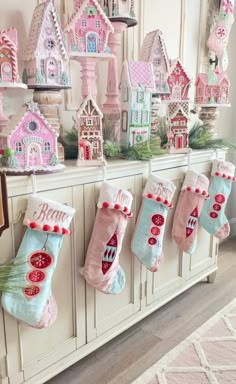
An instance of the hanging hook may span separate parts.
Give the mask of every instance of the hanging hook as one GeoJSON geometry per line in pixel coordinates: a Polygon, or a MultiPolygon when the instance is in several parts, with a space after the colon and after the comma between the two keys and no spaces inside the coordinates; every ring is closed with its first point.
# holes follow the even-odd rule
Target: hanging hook
{"type": "Polygon", "coordinates": [[[219,160],[219,148],[215,148],[215,154],[216,160],[219,160]]]}
{"type": "Polygon", "coordinates": [[[31,174],[31,178],[32,190],[33,195],[36,195],[37,191],[37,189],[36,176],[34,172],[31,174]]]}
{"type": "Polygon", "coordinates": [[[191,151],[189,151],[187,155],[188,163],[188,170],[192,169],[191,168],[191,151]]]}
{"type": "Polygon", "coordinates": [[[102,167],[103,173],[103,181],[106,182],[107,178],[107,163],[104,159],[102,167]]]}
{"type": "Polygon", "coordinates": [[[149,177],[152,173],[152,161],[150,158],[148,163],[149,167],[149,177]]]}

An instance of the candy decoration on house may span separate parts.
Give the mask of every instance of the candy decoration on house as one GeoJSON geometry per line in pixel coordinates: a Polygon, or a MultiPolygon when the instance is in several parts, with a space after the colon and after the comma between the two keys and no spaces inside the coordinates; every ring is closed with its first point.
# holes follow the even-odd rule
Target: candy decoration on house
{"type": "Polygon", "coordinates": [[[186,175],[184,181],[178,201],[174,217],[172,231],[172,236],[175,240],[180,250],[187,253],[191,254],[195,251],[197,243],[197,233],[199,222],[199,218],[203,208],[205,200],[209,199],[208,186],[209,188],[209,182],[208,178],[204,175],[192,170],[188,170],[186,175]]]}
{"type": "Polygon", "coordinates": [[[66,68],[66,64],[69,58],[65,44],[63,35],[55,5],[53,0],[45,0],[35,8],[28,37],[24,54],[24,61],[25,67],[23,75],[25,81],[29,88],[43,88],[64,89],[69,87],[69,77],[66,68]]]}
{"type": "Polygon", "coordinates": [[[189,108],[189,102],[172,102],[168,104],[169,133],[168,131],[168,143],[167,145],[169,153],[187,153],[192,150],[189,147],[189,135],[188,131],[189,113],[190,115],[189,108]]]}
{"type": "Polygon", "coordinates": [[[191,79],[183,65],[180,59],[176,59],[176,60],[171,61],[171,63],[169,71],[169,75],[167,79],[167,82],[169,87],[170,93],[166,95],[163,95],[163,100],[167,100],[172,102],[175,101],[185,101],[189,100],[189,92],[191,84],[191,79]]]}
{"type": "Polygon", "coordinates": [[[149,32],[146,36],[144,40],[141,52],[141,60],[152,63],[153,64],[155,80],[155,87],[156,85],[155,93],[159,95],[170,94],[170,89],[167,80],[170,70],[170,62],[162,32],[159,30],[154,30],[156,31],[149,32]]]}
{"type": "Polygon", "coordinates": [[[25,84],[22,83],[19,76],[18,67],[18,39],[17,32],[16,28],[10,28],[6,30],[0,30],[0,133],[6,127],[8,120],[4,113],[3,108],[3,92],[9,89],[20,88],[27,88],[25,84]]]}
{"type": "Polygon", "coordinates": [[[71,231],[69,227],[75,212],[73,208],[67,206],[56,202],[34,195],[29,197],[24,223],[27,228],[15,260],[15,268],[20,272],[9,276],[7,284],[17,286],[18,283],[19,289],[14,292],[4,292],[2,295],[2,305],[4,309],[18,320],[30,325],[35,328],[45,328],[53,324],[57,317],[57,306],[52,293],[51,284],[52,278],[58,262],[58,256],[62,243],[63,235],[70,235],[71,231]]]}
{"type": "Polygon", "coordinates": [[[78,151],[78,155],[77,166],[92,166],[104,164],[103,149],[103,142],[102,121],[103,115],[100,110],[92,96],[88,96],[82,103],[77,113],[78,131],[79,144],[78,151]]]}
{"type": "Polygon", "coordinates": [[[131,208],[133,198],[130,192],[124,189],[118,188],[107,182],[103,182],[101,187],[96,218],[93,231],[88,248],[85,261],[85,266],[82,268],[81,273],[89,284],[100,291],[107,294],[116,294],[121,292],[125,285],[125,274],[123,269],[119,263],[119,258],[122,247],[123,240],[128,220],[132,215],[131,208]]]}
{"type": "Polygon", "coordinates": [[[62,171],[65,165],[59,164],[57,152],[57,134],[53,128],[39,111],[37,104],[36,104],[31,101],[22,108],[22,110],[9,121],[7,126],[0,135],[0,149],[7,155],[2,157],[1,163],[3,170],[10,174],[18,175],[34,173],[48,173],[62,171]]]}
{"type": "Polygon", "coordinates": [[[153,69],[153,65],[150,63],[138,61],[125,61],[122,70],[120,87],[122,96],[121,107],[121,132],[120,136],[121,142],[125,147],[134,146],[135,144],[148,141],[150,137],[151,125],[152,92],[155,92],[155,81],[153,69]]]}
{"type": "Polygon", "coordinates": [[[200,224],[207,232],[221,240],[223,240],[229,236],[230,232],[230,227],[229,223],[225,214],[225,209],[231,190],[232,186],[232,182],[236,180],[234,176],[235,168],[234,164],[225,161],[217,160],[213,161],[211,176],[210,185],[209,189],[210,199],[205,202],[200,218],[200,224]]]}
{"type": "Polygon", "coordinates": [[[4,231],[5,230],[8,228],[9,228],[9,224],[8,205],[8,198],[7,189],[6,174],[2,172],[0,172],[0,237],[4,231]]]}
{"type": "Polygon", "coordinates": [[[164,178],[161,178],[154,175],[150,175],[147,181],[143,194],[143,200],[132,241],[131,247],[134,254],[137,256],[141,263],[145,265],[147,269],[153,272],[157,271],[163,258],[163,238],[164,238],[166,222],[169,209],[173,208],[172,200],[176,187],[172,182],[164,178]]]}
{"type": "Polygon", "coordinates": [[[110,60],[113,56],[108,46],[108,39],[110,33],[114,32],[113,27],[102,8],[96,0],[85,0],[74,3],[74,12],[66,24],[64,31],[67,35],[68,47],[70,59],[77,61],[81,64],[82,84],[82,95],[85,99],[88,95],[92,95],[96,100],[97,93],[96,76],[96,66],[98,61],[103,60],[110,60]]]}

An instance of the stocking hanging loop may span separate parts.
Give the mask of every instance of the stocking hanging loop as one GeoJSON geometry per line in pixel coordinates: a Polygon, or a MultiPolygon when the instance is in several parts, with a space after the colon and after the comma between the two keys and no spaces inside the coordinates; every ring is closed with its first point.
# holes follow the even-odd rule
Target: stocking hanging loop
{"type": "Polygon", "coordinates": [[[31,177],[32,191],[33,195],[36,195],[37,193],[37,189],[36,176],[34,172],[33,174],[32,172],[31,177]]]}

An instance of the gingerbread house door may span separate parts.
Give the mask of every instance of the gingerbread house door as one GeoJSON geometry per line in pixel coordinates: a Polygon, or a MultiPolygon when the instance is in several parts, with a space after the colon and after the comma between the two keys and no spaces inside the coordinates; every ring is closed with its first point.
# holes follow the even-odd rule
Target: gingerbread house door
{"type": "Polygon", "coordinates": [[[97,51],[97,37],[95,33],[92,32],[87,35],[86,44],[87,48],[87,52],[89,53],[96,53],[97,51]]]}
{"type": "Polygon", "coordinates": [[[32,167],[36,167],[42,165],[42,161],[41,150],[40,145],[37,143],[32,143],[28,146],[27,161],[27,166],[32,167]]]}
{"type": "Polygon", "coordinates": [[[57,83],[58,77],[58,64],[56,59],[52,57],[48,59],[46,63],[46,71],[47,83],[49,84],[53,84],[57,83]]]}
{"type": "Polygon", "coordinates": [[[1,66],[1,74],[2,82],[11,82],[13,80],[12,75],[12,67],[11,63],[7,62],[3,62],[1,66]]]}
{"type": "Polygon", "coordinates": [[[176,135],[175,140],[175,148],[178,149],[182,149],[183,147],[183,135],[176,135]]]}

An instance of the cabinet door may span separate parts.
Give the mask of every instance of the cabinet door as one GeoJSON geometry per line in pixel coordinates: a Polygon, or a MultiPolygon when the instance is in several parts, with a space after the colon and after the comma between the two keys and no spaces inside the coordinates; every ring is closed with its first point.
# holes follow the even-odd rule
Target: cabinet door
{"type": "MultiPolygon", "coordinates": [[[[100,292],[87,284],[86,294],[87,322],[87,336],[88,342],[96,338],[107,331],[108,331],[140,310],[140,265],[138,261],[132,254],[130,246],[135,224],[136,213],[139,207],[136,207],[137,202],[135,198],[136,194],[140,195],[142,187],[142,176],[136,178],[134,177],[115,179],[110,182],[115,186],[129,190],[134,196],[133,208],[134,213],[134,217],[128,220],[126,231],[120,256],[120,263],[126,274],[126,284],[124,289],[119,295],[107,295],[100,292]]],[[[90,185],[85,185],[85,249],[87,249],[93,228],[96,211],[96,206],[99,194],[100,184],[92,184],[90,185]]],[[[139,198],[138,203],[141,203],[139,198]]]]}
{"type": "Polygon", "coordinates": [[[169,210],[166,225],[163,246],[163,259],[157,272],[153,273],[147,270],[146,292],[147,298],[147,306],[159,300],[178,288],[182,283],[182,273],[183,275],[182,261],[183,255],[177,246],[171,235],[173,220],[175,209],[184,178],[185,174],[184,168],[178,168],[174,169],[162,171],[152,174],[167,178],[175,184],[176,188],[175,194],[173,199],[174,209],[169,210]]]}
{"type": "MultiPolygon", "coordinates": [[[[19,366],[16,364],[11,366],[7,366],[7,352],[10,353],[7,350],[5,340],[4,317],[4,313],[0,302],[0,384],[8,384],[8,375],[10,370],[13,376],[15,376],[20,380],[22,380],[22,376],[19,372],[19,366]]],[[[12,237],[11,228],[6,229],[0,237],[0,264],[2,264],[8,260],[12,257],[12,237]]],[[[9,221],[12,222],[12,210],[11,199],[8,199],[9,221]]]]}
{"type": "MultiPolygon", "coordinates": [[[[6,313],[5,316],[5,322],[6,340],[9,357],[9,366],[20,366],[20,370],[23,374],[25,381],[35,375],[72,352],[76,350],[78,341],[78,333],[75,302],[75,275],[77,272],[75,269],[75,261],[73,243],[73,237],[64,236],[62,247],[60,251],[58,262],[53,278],[52,285],[52,291],[58,306],[58,316],[56,321],[50,328],[41,330],[35,329],[15,320],[15,319],[6,313]]],[[[15,255],[22,239],[24,231],[22,221],[27,203],[27,196],[13,198],[13,203],[14,237],[13,242],[15,255]]],[[[72,189],[61,189],[40,194],[40,196],[60,202],[72,206],[72,189]]],[[[10,383],[18,384],[21,381],[13,381],[10,376],[10,383]]],[[[81,335],[81,339],[85,342],[85,335],[81,335]]]]}

